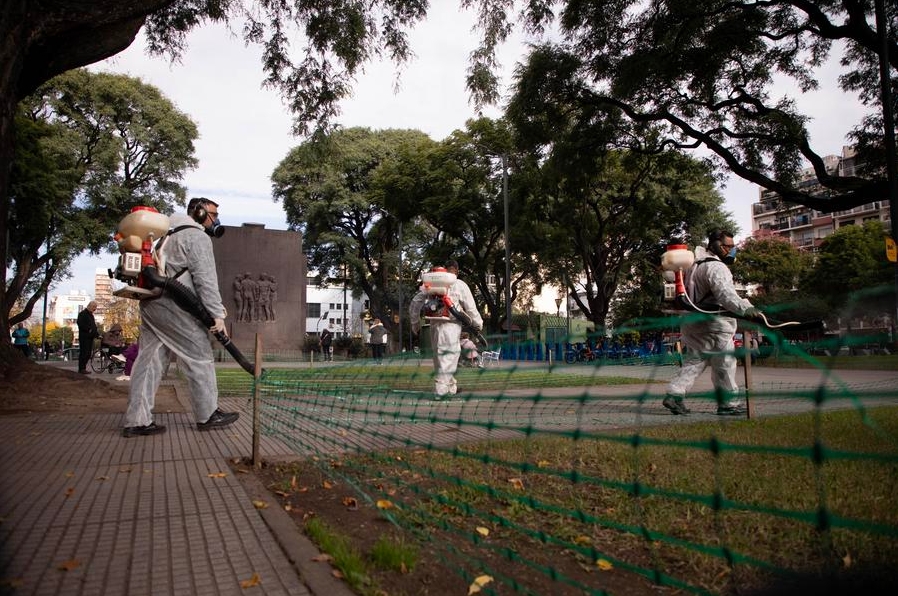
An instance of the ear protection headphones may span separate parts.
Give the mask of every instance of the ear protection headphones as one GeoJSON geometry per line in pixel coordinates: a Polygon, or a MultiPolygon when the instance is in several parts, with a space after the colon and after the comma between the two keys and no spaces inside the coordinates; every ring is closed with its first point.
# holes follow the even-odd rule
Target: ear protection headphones
{"type": "Polygon", "coordinates": [[[193,210],[191,215],[194,221],[200,224],[204,224],[206,219],[208,215],[208,211],[203,203],[198,203],[193,210]]]}

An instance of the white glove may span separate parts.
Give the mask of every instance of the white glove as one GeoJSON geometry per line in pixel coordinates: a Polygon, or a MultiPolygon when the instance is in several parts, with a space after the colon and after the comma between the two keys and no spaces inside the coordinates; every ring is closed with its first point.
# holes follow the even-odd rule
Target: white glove
{"type": "Polygon", "coordinates": [[[213,325],[210,329],[211,332],[216,333],[221,333],[227,336],[225,325],[225,318],[216,318],[213,325]]]}

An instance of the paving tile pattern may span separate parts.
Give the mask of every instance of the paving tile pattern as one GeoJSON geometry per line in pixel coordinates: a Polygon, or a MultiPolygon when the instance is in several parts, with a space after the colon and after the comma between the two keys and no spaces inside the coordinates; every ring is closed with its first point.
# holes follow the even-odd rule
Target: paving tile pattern
{"type": "MultiPolygon", "coordinates": [[[[3,446],[0,475],[0,594],[93,596],[98,595],[304,595],[310,592],[227,465],[227,459],[251,455],[251,414],[245,411],[238,423],[225,429],[198,433],[191,413],[157,414],[156,422],[168,426],[165,435],[121,438],[122,414],[46,415],[20,415],[0,417],[0,442],[3,446]],[[256,574],[260,578],[257,586],[245,588],[240,585],[256,574]]],[[[285,453],[285,447],[268,438],[262,440],[262,455],[285,453]]],[[[248,400],[223,400],[222,407],[244,409],[248,400]]]]}

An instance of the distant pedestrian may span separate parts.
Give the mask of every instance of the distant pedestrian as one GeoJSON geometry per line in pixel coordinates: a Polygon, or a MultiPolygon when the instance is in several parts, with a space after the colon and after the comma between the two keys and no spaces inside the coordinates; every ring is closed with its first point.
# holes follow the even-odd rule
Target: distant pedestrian
{"type": "Polygon", "coordinates": [[[320,341],[322,357],[324,361],[332,361],[333,359],[332,345],[333,337],[333,333],[329,328],[325,328],[320,335],[320,341]]]}
{"type": "Polygon", "coordinates": [[[369,330],[370,336],[370,343],[375,364],[382,365],[385,351],[388,334],[380,319],[374,318],[369,330]]]}
{"type": "Polygon", "coordinates": [[[49,341],[46,339],[43,343],[43,358],[46,362],[49,358],[49,355],[51,351],[51,346],[49,341]]]}
{"type": "Polygon", "coordinates": [[[22,352],[22,353],[26,358],[30,358],[31,354],[31,350],[28,341],[30,333],[23,323],[19,323],[14,331],[13,330],[12,337],[15,348],[22,352]]]}
{"type": "Polygon", "coordinates": [[[87,367],[93,352],[93,345],[94,341],[99,335],[94,315],[98,305],[96,301],[90,301],[87,305],[78,315],[77,320],[77,324],[79,332],[79,349],[78,372],[82,374],[91,374],[87,367]]]}

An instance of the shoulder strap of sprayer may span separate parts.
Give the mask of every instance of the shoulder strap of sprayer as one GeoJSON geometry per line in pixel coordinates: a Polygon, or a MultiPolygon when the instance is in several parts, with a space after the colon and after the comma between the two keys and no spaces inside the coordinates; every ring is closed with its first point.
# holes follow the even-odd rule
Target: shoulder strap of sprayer
{"type": "MultiPolygon", "coordinates": [[[[693,278],[690,274],[690,282],[687,290],[693,302],[701,308],[707,310],[721,310],[721,306],[715,303],[707,303],[704,301],[711,296],[711,293],[706,293],[698,300],[694,295],[694,283],[693,278]]],[[[708,257],[697,261],[693,264],[693,269],[702,264],[715,261],[719,261],[719,259],[712,257],[708,257]]]]}
{"type": "MultiPolygon", "coordinates": [[[[189,224],[185,224],[171,229],[158,241],[155,250],[160,251],[168,237],[183,230],[194,228],[195,226],[189,224]]],[[[183,268],[169,278],[171,279],[178,279],[187,269],[183,268]]],[[[159,274],[165,274],[161,270],[159,274]]]]}

